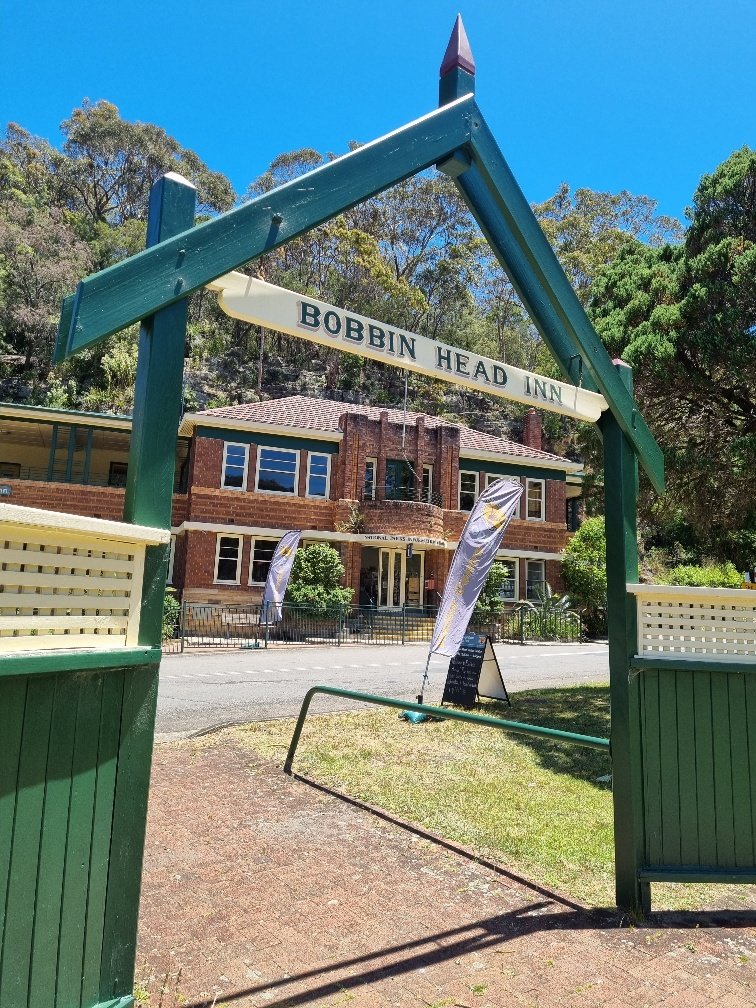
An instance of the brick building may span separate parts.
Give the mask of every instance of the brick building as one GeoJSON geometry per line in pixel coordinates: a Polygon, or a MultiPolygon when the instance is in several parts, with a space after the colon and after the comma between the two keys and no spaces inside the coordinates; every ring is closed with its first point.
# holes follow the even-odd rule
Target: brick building
{"type": "MultiPolygon", "coordinates": [[[[302,529],[304,542],[326,541],[339,550],[346,569],[346,583],[355,589],[355,602],[389,608],[437,604],[466,515],[488,481],[504,476],[519,478],[525,486],[520,509],[507,531],[500,557],[510,571],[506,594],[513,599],[532,597],[543,581],[560,590],[559,556],[567,541],[570,506],[579,494],[579,465],[542,450],[540,414],[531,409],[525,417],[523,445],[425,415],[296,396],[184,415],[177,444],[170,581],[189,602],[245,603],[259,600],[272,553],[284,530],[302,529]]],[[[113,519],[121,518],[128,454],[130,418],[17,406],[0,406],[0,491],[16,503],[113,519]]]]}

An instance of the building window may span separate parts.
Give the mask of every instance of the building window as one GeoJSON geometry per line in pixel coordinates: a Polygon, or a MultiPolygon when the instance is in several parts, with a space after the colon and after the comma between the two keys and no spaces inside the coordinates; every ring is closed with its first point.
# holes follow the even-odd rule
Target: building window
{"type": "Polygon", "coordinates": [[[479,476],[478,472],[464,471],[460,470],[459,475],[459,511],[471,511],[478,496],[478,484],[479,476]]]}
{"type": "Polygon", "coordinates": [[[128,463],[124,462],[111,461],[109,464],[108,486],[115,487],[125,487],[127,481],[128,463]]]}
{"type": "Polygon", "coordinates": [[[252,544],[250,562],[249,584],[265,584],[273,555],[278,544],[278,540],[255,539],[252,544]]]}
{"type": "Polygon", "coordinates": [[[518,595],[518,560],[509,558],[497,558],[496,562],[500,564],[505,568],[506,574],[506,580],[502,586],[499,593],[501,599],[508,601],[517,599],[518,595]]]}
{"type": "Polygon", "coordinates": [[[540,601],[543,596],[543,591],[545,584],[545,562],[542,560],[528,560],[526,563],[526,599],[533,601],[540,601]]]}
{"type": "Polygon", "coordinates": [[[374,500],[376,491],[377,460],[373,458],[367,458],[365,464],[364,488],[363,499],[370,500],[374,500]]]}
{"type": "Polygon", "coordinates": [[[256,489],[265,492],[297,495],[298,489],[299,451],[286,449],[260,447],[258,453],[258,459],[256,479],[256,489]]]}
{"type": "Polygon", "coordinates": [[[568,532],[574,532],[579,529],[581,522],[580,508],[581,500],[579,497],[566,499],[566,523],[568,532]]]}
{"type": "Polygon", "coordinates": [[[544,480],[529,479],[526,482],[526,520],[545,521],[545,484],[544,480]]]}
{"type": "Polygon", "coordinates": [[[224,443],[224,450],[222,488],[228,489],[241,490],[246,490],[249,446],[244,444],[224,443]]]}
{"type": "Polygon", "coordinates": [[[217,535],[215,574],[215,583],[240,584],[240,569],[241,553],[243,538],[238,536],[217,535]]]}
{"type": "Polygon", "coordinates": [[[177,536],[175,535],[170,535],[170,541],[169,560],[166,583],[170,585],[173,584],[173,576],[175,556],[175,552],[177,536]]]}
{"type": "Polygon", "coordinates": [[[423,465],[422,470],[422,495],[421,500],[426,503],[431,503],[433,489],[432,488],[432,479],[433,465],[423,465]]]}
{"type": "Polygon", "coordinates": [[[330,455],[310,453],[308,457],[307,486],[307,496],[325,498],[329,497],[330,469],[330,455]]]}

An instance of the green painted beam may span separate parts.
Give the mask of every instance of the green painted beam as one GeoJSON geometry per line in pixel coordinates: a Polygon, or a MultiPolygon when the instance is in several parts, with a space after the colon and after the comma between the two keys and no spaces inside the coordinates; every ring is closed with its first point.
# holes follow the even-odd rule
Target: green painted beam
{"type": "Polygon", "coordinates": [[[264,447],[273,447],[286,448],[294,450],[306,450],[313,453],[338,454],[340,442],[320,439],[275,434],[269,434],[259,431],[246,431],[235,429],[205,426],[198,425],[195,429],[196,436],[213,439],[219,439],[229,443],[246,444],[253,444],[264,447]]]}
{"type": "MultiPolygon", "coordinates": [[[[603,433],[605,484],[607,603],[610,683],[616,900],[619,907],[639,915],[650,911],[650,888],[647,882],[639,882],[638,872],[644,860],[643,768],[641,755],[639,677],[629,675],[630,664],[635,651],[637,638],[637,611],[635,598],[627,592],[626,584],[636,582],[638,570],[637,521],[638,469],[637,458],[616,417],[612,412],[604,412],[599,423],[603,433]]],[[[617,366],[618,376],[632,395],[632,370],[625,364],[617,366]]]]}
{"type": "Polygon", "coordinates": [[[459,456],[459,470],[464,471],[484,472],[494,475],[509,475],[533,479],[551,480],[561,482],[566,482],[566,472],[562,470],[544,468],[511,462],[501,463],[488,460],[463,456],[459,456]]]}
{"type": "Polygon", "coordinates": [[[39,651],[27,654],[14,654],[0,655],[0,677],[49,675],[70,672],[100,671],[104,669],[118,669],[159,663],[162,650],[158,647],[123,647],[106,650],[63,650],[39,651]]]}
{"type": "MultiPolygon", "coordinates": [[[[577,348],[556,308],[546,296],[541,282],[530,259],[490,190],[486,178],[477,164],[472,164],[468,170],[456,178],[457,186],[491,247],[508,276],[542,337],[559,363],[566,362],[577,352],[577,348]]],[[[596,386],[588,374],[583,384],[585,388],[595,392],[596,386]]],[[[573,380],[567,368],[561,367],[569,380],[573,380]]]]}
{"type": "MultiPolygon", "coordinates": [[[[217,278],[321,224],[344,211],[447,157],[469,141],[473,99],[470,95],[430,114],[214,219],[201,224],[79,282],[72,311],[62,359],[166,307],[217,278]]],[[[65,325],[70,311],[66,306],[61,324],[65,325]]],[[[57,346],[64,346],[62,334],[57,346]]]]}
{"type": "Polygon", "coordinates": [[[685,671],[733,674],[756,674],[756,662],[719,660],[713,659],[699,659],[694,656],[688,657],[681,655],[674,657],[650,656],[633,656],[631,663],[631,668],[639,672],[648,671],[685,671]]]}
{"type": "MultiPolygon", "coordinates": [[[[140,330],[138,360],[127,481],[124,504],[124,520],[130,523],[167,529],[171,527],[171,519],[177,436],[182,406],[183,373],[188,301],[185,297],[143,320],[140,330]]],[[[146,242],[151,247],[191,227],[195,214],[196,188],[180,176],[170,172],[158,180],[151,189],[146,242]]],[[[140,645],[157,646],[161,643],[162,620],[170,547],[166,545],[146,549],[139,637],[140,645]]]]}
{"type": "Polygon", "coordinates": [[[642,881],[649,882],[669,882],[688,883],[751,884],[756,883],[756,870],[747,868],[724,868],[701,866],[649,866],[640,870],[639,876],[642,881]]]}
{"type": "MultiPolygon", "coordinates": [[[[489,202],[483,202],[479,184],[475,186],[473,209],[484,210],[489,229],[498,222],[497,232],[512,236],[501,251],[506,259],[502,264],[516,287],[523,285],[528,293],[527,308],[566,376],[572,379],[571,362],[576,353],[582,358],[586,387],[595,388],[603,394],[623,431],[633,446],[643,467],[657,492],[664,491],[664,463],[662,453],[638,410],[633,398],[617,375],[610,357],[594,329],[499,148],[477,105],[472,124],[472,148],[474,160],[490,196],[489,202]],[[558,318],[565,338],[552,340],[554,315],[558,318]],[[518,283],[509,271],[515,267],[518,283]]],[[[463,192],[471,188],[469,171],[462,174],[457,181],[463,192]]]]}

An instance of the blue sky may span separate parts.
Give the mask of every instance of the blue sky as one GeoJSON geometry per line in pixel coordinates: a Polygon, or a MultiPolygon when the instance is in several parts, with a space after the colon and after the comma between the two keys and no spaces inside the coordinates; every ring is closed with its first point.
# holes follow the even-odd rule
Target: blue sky
{"type": "Polygon", "coordinates": [[[346,151],[349,140],[369,141],[436,107],[438,70],[457,11],[461,11],[476,61],[478,99],[506,157],[530,201],[546,199],[562,181],[605,191],[626,189],[658,199],[661,212],[681,217],[700,178],[742,145],[756,146],[756,2],[752,0],[624,0],[530,0],[519,5],[486,0],[384,0],[310,0],[149,3],[133,0],[101,5],[79,0],[0,0],[0,128],[10,120],[59,144],[59,123],[86,97],[114,101],[124,117],[157,123],[229,178],[240,194],[279,152],[306,146],[336,153],[346,151]]]}

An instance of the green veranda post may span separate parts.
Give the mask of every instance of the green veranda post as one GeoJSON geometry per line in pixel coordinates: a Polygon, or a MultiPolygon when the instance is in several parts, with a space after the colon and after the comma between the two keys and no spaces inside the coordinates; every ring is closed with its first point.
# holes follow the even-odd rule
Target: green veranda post
{"type": "MultiPolygon", "coordinates": [[[[108,650],[33,651],[0,657],[0,707],[7,757],[0,768],[0,889],[9,895],[0,904],[0,1003],[3,1007],[124,1008],[133,1004],[134,953],[160,653],[160,627],[167,561],[165,530],[169,529],[175,441],[179,418],[188,296],[249,262],[412,175],[434,166],[452,177],[570,386],[601,394],[606,404],[598,421],[605,449],[612,734],[617,904],[637,914],[649,910],[649,882],[659,878],[756,880],[753,828],[756,796],[734,782],[724,752],[741,752],[724,729],[723,709],[749,696],[756,711],[753,667],[742,662],[706,663],[701,659],[640,658],[636,653],[636,605],[628,586],[637,581],[636,521],[638,464],[659,493],[664,487],[663,456],[633,400],[630,368],[609,358],[488,128],[475,96],[475,64],[459,17],[441,66],[438,108],[393,132],[214,219],[194,226],[195,189],[178,175],[165,175],[152,189],[146,250],[82,281],[63,307],[54,358],[58,362],[138,321],[141,325],[132,440],[124,520],[135,532],[147,525],[155,532],[145,558],[138,643],[108,650]],[[709,688],[696,693],[695,720],[717,755],[710,772],[704,767],[687,792],[713,791],[719,833],[709,845],[705,814],[696,827],[702,839],[694,854],[679,838],[694,827],[682,817],[678,765],[670,763],[692,676],[709,688]],[[735,848],[726,834],[727,815],[747,836],[735,848]],[[664,726],[664,752],[659,752],[660,723],[664,726]]],[[[756,747],[750,748],[750,779],[756,782],[756,747]]]]}

